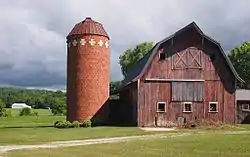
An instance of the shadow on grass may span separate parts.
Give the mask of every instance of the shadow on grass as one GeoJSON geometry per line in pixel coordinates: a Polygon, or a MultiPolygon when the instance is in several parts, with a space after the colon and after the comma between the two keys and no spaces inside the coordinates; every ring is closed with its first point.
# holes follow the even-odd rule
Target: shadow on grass
{"type": "Polygon", "coordinates": [[[0,129],[21,129],[24,128],[22,129],[33,128],[51,128],[55,126],[50,125],[52,126],[47,125],[49,126],[12,126],[0,127],[0,129]]]}
{"type": "MultiPolygon", "coordinates": [[[[32,129],[41,128],[52,128],[59,129],[57,128],[56,128],[52,125],[44,125],[40,126],[12,126],[0,127],[0,130],[9,129],[25,129],[34,128],[32,129]]],[[[131,125],[127,124],[129,125],[123,124],[124,125],[114,124],[107,124],[105,125],[93,125],[92,128],[96,128],[100,127],[98,128],[105,127],[127,127],[125,128],[132,127],[137,127],[133,125],[131,125]]]]}

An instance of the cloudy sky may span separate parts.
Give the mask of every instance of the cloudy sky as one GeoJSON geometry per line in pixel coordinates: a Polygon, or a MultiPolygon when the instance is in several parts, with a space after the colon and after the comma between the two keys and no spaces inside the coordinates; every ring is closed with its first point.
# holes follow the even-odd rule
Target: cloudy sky
{"type": "Polygon", "coordinates": [[[51,88],[64,87],[66,79],[66,42],[65,38],[74,25],[89,16],[103,24],[111,39],[111,80],[118,80],[122,78],[118,61],[119,55],[126,49],[144,41],[152,41],[157,42],[182,27],[193,21],[195,21],[206,34],[212,37],[221,43],[225,51],[227,51],[244,41],[250,41],[250,0],[222,0],[218,1],[214,0],[188,0],[188,4],[186,0],[156,0],[152,1],[138,0],[128,0],[124,1],[112,0],[45,0],[41,1],[35,0],[0,0],[0,85],[5,86],[40,87],[47,87],[51,88]]]}

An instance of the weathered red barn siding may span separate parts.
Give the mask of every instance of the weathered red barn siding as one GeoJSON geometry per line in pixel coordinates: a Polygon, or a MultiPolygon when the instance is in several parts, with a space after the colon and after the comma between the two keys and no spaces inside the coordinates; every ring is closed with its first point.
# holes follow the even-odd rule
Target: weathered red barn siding
{"type": "Polygon", "coordinates": [[[120,105],[121,107],[119,115],[119,117],[118,117],[121,124],[128,124],[137,125],[137,113],[138,95],[138,84],[139,83],[136,82],[132,83],[126,87],[125,87],[123,91],[120,92],[120,101],[122,104],[120,105]]]}
{"type": "MultiPolygon", "coordinates": [[[[229,123],[235,123],[235,117],[236,108],[235,103],[235,78],[229,68],[218,47],[213,43],[204,38],[193,29],[190,29],[177,36],[172,40],[163,44],[151,62],[146,71],[140,80],[139,89],[138,118],[138,122],[140,126],[149,126],[154,125],[154,118],[161,115],[161,119],[165,121],[176,121],[178,117],[185,117],[189,120],[200,119],[209,119],[217,121],[223,121],[229,123]],[[183,113],[181,102],[171,102],[171,82],[144,82],[145,77],[146,78],[187,79],[204,79],[204,101],[200,102],[193,102],[193,113],[183,113]],[[190,50],[193,55],[195,55],[199,52],[195,48],[200,49],[200,54],[201,68],[195,68],[199,65],[192,65],[194,68],[190,69],[173,69],[172,61],[172,57],[178,58],[178,55],[182,55],[185,51],[190,50]],[[156,103],[159,101],[163,101],[167,103],[167,111],[164,113],[156,113],[156,103]],[[218,112],[214,113],[208,113],[209,107],[208,102],[217,101],[218,103],[218,112]],[[166,51],[167,57],[164,61],[159,61],[159,56],[162,51],[166,51]],[[211,61],[209,56],[210,52],[215,54],[215,60],[211,61]]],[[[187,56],[186,61],[192,59],[187,56]]],[[[184,67],[184,63],[179,65],[184,67]]]]}

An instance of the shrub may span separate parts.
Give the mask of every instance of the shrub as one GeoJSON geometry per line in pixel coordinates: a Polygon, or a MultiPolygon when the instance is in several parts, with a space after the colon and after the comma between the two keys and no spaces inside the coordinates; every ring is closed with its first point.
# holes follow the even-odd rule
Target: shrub
{"type": "Polygon", "coordinates": [[[12,113],[11,110],[6,110],[4,117],[12,117],[12,113]]]}
{"type": "Polygon", "coordinates": [[[32,115],[31,109],[26,107],[27,108],[22,108],[20,111],[19,115],[22,116],[28,116],[32,115]]]}
{"type": "Polygon", "coordinates": [[[0,98],[0,117],[6,117],[6,108],[5,110],[3,102],[0,98]]]}
{"type": "Polygon", "coordinates": [[[58,121],[53,125],[57,128],[64,128],[64,126],[65,126],[63,121],[58,121]]]}
{"type": "Polygon", "coordinates": [[[64,124],[65,128],[70,128],[71,126],[71,122],[67,121],[65,121],[64,124]]]}
{"type": "Polygon", "coordinates": [[[92,124],[91,120],[87,119],[88,120],[84,120],[82,124],[82,127],[86,127],[85,128],[93,126],[92,125],[92,124]]]}
{"type": "Polygon", "coordinates": [[[57,128],[69,128],[73,125],[68,121],[58,121],[56,122],[55,122],[54,126],[57,128]]]}
{"type": "Polygon", "coordinates": [[[58,123],[63,122],[61,121],[57,121],[54,123],[54,127],[57,127],[58,123]]]}
{"type": "Polygon", "coordinates": [[[6,117],[6,109],[5,108],[1,108],[0,106],[0,117],[6,117]]]}
{"type": "Polygon", "coordinates": [[[73,123],[72,121],[71,127],[74,128],[79,128],[81,124],[82,123],[77,122],[79,121],[74,121],[73,123]]]}
{"type": "Polygon", "coordinates": [[[86,120],[82,123],[81,123],[77,121],[73,121],[72,123],[68,121],[57,121],[54,123],[54,127],[57,128],[74,128],[85,127],[83,128],[91,127],[92,123],[91,124],[91,120],[86,120]]]}
{"type": "Polygon", "coordinates": [[[66,105],[64,100],[59,99],[55,99],[55,103],[51,106],[51,112],[55,115],[66,115],[66,105]]]}

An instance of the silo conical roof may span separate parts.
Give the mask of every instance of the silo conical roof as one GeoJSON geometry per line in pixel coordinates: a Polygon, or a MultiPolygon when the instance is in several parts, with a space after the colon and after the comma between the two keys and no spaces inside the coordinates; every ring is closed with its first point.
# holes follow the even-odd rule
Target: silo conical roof
{"type": "Polygon", "coordinates": [[[76,24],[69,34],[68,33],[67,39],[72,36],[79,35],[95,35],[104,36],[108,38],[109,40],[109,37],[102,24],[93,20],[89,17],[86,17],[86,19],[76,24]]]}

